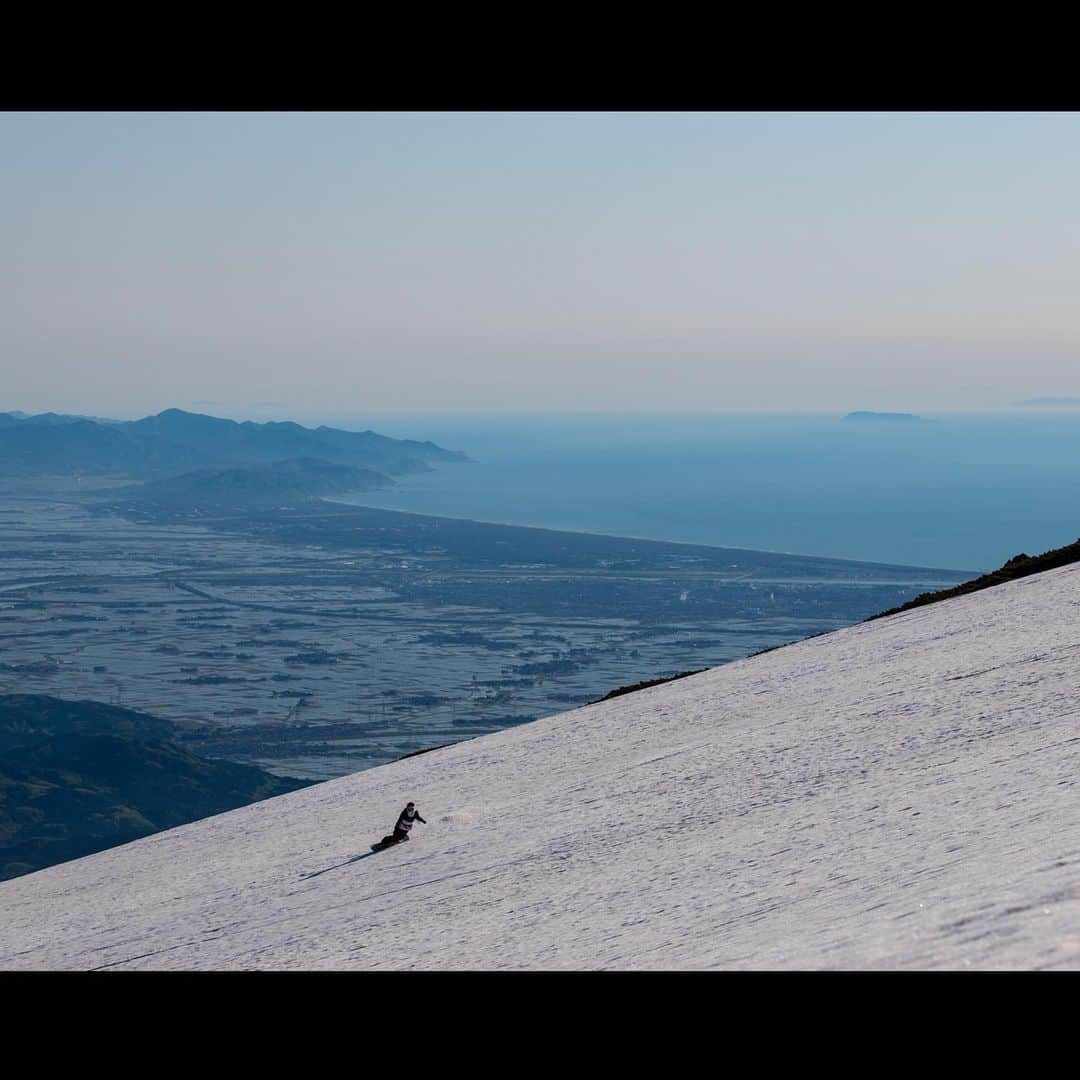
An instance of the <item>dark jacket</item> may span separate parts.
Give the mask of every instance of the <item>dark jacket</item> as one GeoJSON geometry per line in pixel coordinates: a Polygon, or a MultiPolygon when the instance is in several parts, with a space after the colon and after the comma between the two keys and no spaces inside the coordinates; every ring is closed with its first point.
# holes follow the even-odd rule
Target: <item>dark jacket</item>
{"type": "Polygon", "coordinates": [[[426,824],[426,822],[414,808],[411,814],[407,806],[400,814],[395,827],[395,832],[407,834],[416,820],[426,824]]]}

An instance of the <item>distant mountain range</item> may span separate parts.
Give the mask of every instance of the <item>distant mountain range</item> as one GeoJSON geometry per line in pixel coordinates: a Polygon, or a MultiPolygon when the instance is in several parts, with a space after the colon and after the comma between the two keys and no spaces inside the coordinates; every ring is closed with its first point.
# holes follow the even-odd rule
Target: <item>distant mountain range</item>
{"type": "Polygon", "coordinates": [[[112,421],[49,413],[30,416],[19,413],[0,413],[0,475],[25,477],[39,475],[92,476],[113,475],[145,480],[156,480],[198,470],[219,470],[276,463],[289,459],[304,458],[368,469],[390,476],[430,470],[432,464],[467,461],[466,455],[426,442],[393,439],[370,431],[354,432],[324,426],[312,430],[292,422],[238,422],[170,408],[158,414],[135,421],[112,421]]]}
{"type": "Polygon", "coordinates": [[[1031,398],[1015,403],[1019,407],[1067,407],[1071,408],[1080,406],[1080,396],[1045,396],[1031,398]]]}
{"type": "Polygon", "coordinates": [[[176,728],[171,722],[136,711],[92,701],[69,701],[43,695],[0,695],[0,880],[80,857],[169,828],[307,786],[308,781],[274,776],[257,768],[198,757],[172,742],[176,728]]]}
{"type": "Polygon", "coordinates": [[[10,425],[14,422],[26,421],[33,425],[51,426],[82,421],[88,421],[106,424],[118,424],[123,422],[107,418],[70,414],[59,414],[52,412],[31,415],[21,411],[16,410],[0,414],[0,426],[10,425]]]}

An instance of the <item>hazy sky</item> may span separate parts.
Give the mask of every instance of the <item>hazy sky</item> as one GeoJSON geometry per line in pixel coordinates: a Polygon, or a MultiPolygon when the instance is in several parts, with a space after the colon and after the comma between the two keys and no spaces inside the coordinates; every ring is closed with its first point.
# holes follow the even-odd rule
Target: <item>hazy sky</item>
{"type": "Polygon", "coordinates": [[[705,409],[940,409],[1005,407],[1029,395],[1080,395],[1080,114],[12,114],[0,115],[0,368],[3,409],[60,410],[132,417],[173,405],[234,416],[393,410],[705,409]]]}

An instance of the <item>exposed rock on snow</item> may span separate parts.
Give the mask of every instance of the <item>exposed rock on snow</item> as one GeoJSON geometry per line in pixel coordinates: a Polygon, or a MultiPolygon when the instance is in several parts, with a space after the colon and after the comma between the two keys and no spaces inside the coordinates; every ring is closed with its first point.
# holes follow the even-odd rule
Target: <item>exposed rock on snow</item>
{"type": "Polygon", "coordinates": [[[563,969],[1080,968],[1080,565],[1073,565],[786,647],[683,679],[268,800],[0,885],[0,968],[345,969],[563,969]],[[427,819],[408,844],[369,854],[409,798],[427,819]]]}

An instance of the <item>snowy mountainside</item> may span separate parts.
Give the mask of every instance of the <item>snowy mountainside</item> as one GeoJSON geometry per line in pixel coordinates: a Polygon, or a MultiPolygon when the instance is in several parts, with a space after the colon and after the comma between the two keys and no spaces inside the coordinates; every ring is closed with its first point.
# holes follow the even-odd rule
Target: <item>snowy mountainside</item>
{"type": "Polygon", "coordinates": [[[689,677],[271,799],[0,884],[0,969],[573,969],[1080,968],[1080,565],[1072,565],[816,638],[689,677]],[[411,842],[376,854],[368,852],[411,798],[429,823],[414,825],[411,842]]]}

